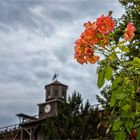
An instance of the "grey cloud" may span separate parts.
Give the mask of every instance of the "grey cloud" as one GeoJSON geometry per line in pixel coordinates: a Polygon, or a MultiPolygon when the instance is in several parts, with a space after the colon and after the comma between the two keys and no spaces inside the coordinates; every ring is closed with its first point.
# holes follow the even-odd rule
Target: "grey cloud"
{"type": "Polygon", "coordinates": [[[31,86],[33,81],[33,78],[29,79],[31,78],[28,77],[32,77],[32,74],[28,72],[26,71],[28,70],[23,69],[23,66],[21,65],[24,65],[19,63],[21,62],[14,62],[13,60],[12,64],[3,62],[3,64],[1,61],[1,70],[0,70],[1,72],[0,77],[3,83],[9,82],[7,83],[15,82],[19,83],[19,79],[20,81],[20,83],[24,84],[28,84],[26,85],[31,86]],[[32,79],[32,81],[30,80],[32,79]],[[14,79],[16,80],[13,80],[14,79]]]}
{"type": "Polygon", "coordinates": [[[74,21],[82,18],[83,19],[93,19],[102,14],[103,14],[103,11],[106,11],[106,15],[109,10],[113,10],[108,7],[114,7],[114,3],[117,3],[117,0],[111,1],[107,0],[105,1],[109,4],[104,4],[104,2],[98,0],[92,1],[91,0],[85,1],[48,1],[50,0],[42,1],[38,1],[34,2],[30,1],[5,1],[1,0],[0,10],[1,8],[0,17],[0,25],[1,29],[5,30],[7,26],[3,26],[3,24],[8,26],[7,27],[7,28],[11,27],[17,30],[17,29],[22,28],[26,28],[37,34],[50,36],[48,35],[53,35],[56,29],[55,26],[60,26],[61,29],[62,24],[69,24],[67,25],[73,24],[74,21]]]}
{"type": "Polygon", "coordinates": [[[57,56],[58,61],[62,63],[63,64],[68,62],[72,53],[70,52],[72,51],[68,50],[70,49],[65,46],[59,49],[60,50],[56,50],[54,51],[56,58],[57,56]]]}
{"type": "Polygon", "coordinates": [[[44,23],[43,19],[41,17],[37,16],[34,15],[31,10],[33,8],[36,6],[41,5],[37,2],[27,1],[10,1],[6,0],[8,1],[1,1],[0,10],[1,8],[0,17],[0,25],[1,29],[5,30],[8,29],[10,30],[12,28],[16,30],[18,30],[20,28],[26,28],[37,34],[43,35],[43,31],[45,35],[49,35],[50,32],[53,32],[54,28],[50,22],[49,24],[49,21],[44,23]]]}
{"type": "Polygon", "coordinates": [[[44,69],[41,69],[34,71],[34,73],[38,80],[44,80],[44,81],[49,77],[51,77],[50,73],[49,75],[49,70],[46,69],[42,70],[44,69]]]}
{"type": "MultiPolygon", "coordinates": [[[[56,1],[45,0],[47,1],[37,0],[34,2],[31,0],[1,0],[0,11],[0,80],[1,78],[0,85],[0,100],[1,104],[0,125],[9,124],[16,121],[15,114],[22,112],[29,114],[35,114],[37,110],[36,104],[44,101],[44,85],[50,83],[52,79],[53,74],[57,72],[60,76],[58,78],[59,81],[69,86],[68,94],[70,95],[74,90],[79,91],[84,99],[89,98],[92,103],[96,102],[95,96],[99,91],[96,84],[97,78],[96,73],[96,69],[97,65],[81,65],[76,62],[73,57],[73,51],[74,41],[77,37],[83,28],[82,27],[83,22],[96,18],[98,14],[107,13],[110,7],[118,7],[113,4],[118,3],[117,0],[112,1],[106,0],[107,3],[101,1],[103,0],[90,1],[92,0],[79,1],[79,0],[66,1],[62,0],[56,1]],[[5,121],[7,123],[2,123],[5,121]]],[[[122,11],[121,8],[115,12],[122,11]]]]}
{"type": "Polygon", "coordinates": [[[1,127],[9,126],[9,124],[17,124],[18,123],[18,119],[14,116],[10,115],[12,116],[8,116],[7,114],[5,115],[1,115],[0,124],[1,127]]]}
{"type": "Polygon", "coordinates": [[[19,123],[19,121],[16,115],[16,114],[23,113],[31,115],[36,115],[37,113],[37,106],[36,104],[32,104],[32,102],[18,101],[11,102],[13,101],[9,102],[7,102],[3,103],[2,101],[3,106],[0,107],[1,112],[0,116],[1,120],[0,118],[0,124],[1,128],[3,126],[8,126],[10,124],[15,124],[19,123]],[[7,110],[4,109],[6,108],[7,110]],[[8,114],[10,115],[7,115],[8,114]]]}

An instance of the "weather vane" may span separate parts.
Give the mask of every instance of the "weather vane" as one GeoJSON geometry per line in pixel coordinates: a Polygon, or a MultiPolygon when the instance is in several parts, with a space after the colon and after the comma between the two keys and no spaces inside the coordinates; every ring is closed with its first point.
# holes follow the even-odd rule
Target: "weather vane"
{"type": "Polygon", "coordinates": [[[56,78],[60,75],[55,73],[52,79],[53,81],[58,79],[56,78]]]}

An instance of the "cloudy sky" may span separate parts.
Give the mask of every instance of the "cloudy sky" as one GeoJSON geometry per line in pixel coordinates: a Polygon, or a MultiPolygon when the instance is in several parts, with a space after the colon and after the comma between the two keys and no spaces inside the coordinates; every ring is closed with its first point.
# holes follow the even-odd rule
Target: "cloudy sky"
{"type": "Polygon", "coordinates": [[[95,19],[103,14],[107,15],[109,10],[113,10],[113,16],[117,18],[121,16],[124,12],[124,8],[119,4],[118,0],[0,0],[0,127],[7,125],[18,123],[18,120],[15,115],[22,112],[31,115],[36,115],[38,111],[37,103],[44,102],[44,85],[51,83],[54,72],[59,74],[58,80],[63,83],[69,86],[68,92],[69,96],[75,90],[82,94],[83,99],[88,100],[93,104],[97,103],[95,96],[99,91],[96,85],[97,81],[96,69],[97,65],[79,65],[74,59],[74,42],[83,30],[83,25],[86,21],[95,19]]]}

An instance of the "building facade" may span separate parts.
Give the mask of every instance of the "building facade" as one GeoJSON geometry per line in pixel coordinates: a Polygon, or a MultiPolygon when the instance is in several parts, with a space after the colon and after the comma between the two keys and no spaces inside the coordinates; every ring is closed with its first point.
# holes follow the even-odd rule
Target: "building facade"
{"type": "Polygon", "coordinates": [[[6,127],[0,128],[0,140],[41,140],[43,139],[43,135],[41,131],[41,125],[44,120],[48,121],[47,120],[47,118],[53,117],[57,115],[58,113],[59,104],[61,104],[67,97],[67,92],[68,86],[63,84],[56,80],[56,81],[53,82],[45,86],[45,102],[39,103],[38,106],[38,115],[34,116],[32,116],[25,114],[22,113],[15,115],[19,118],[20,122],[19,124],[11,125],[6,127]]]}

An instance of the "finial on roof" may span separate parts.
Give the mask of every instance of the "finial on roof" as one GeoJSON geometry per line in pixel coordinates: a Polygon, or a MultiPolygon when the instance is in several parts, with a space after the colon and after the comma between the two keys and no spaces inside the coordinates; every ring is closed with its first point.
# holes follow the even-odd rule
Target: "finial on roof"
{"type": "Polygon", "coordinates": [[[53,81],[58,79],[56,78],[60,75],[55,73],[52,79],[53,81]]]}
{"type": "Polygon", "coordinates": [[[113,11],[109,11],[108,14],[111,18],[113,11]]]}

